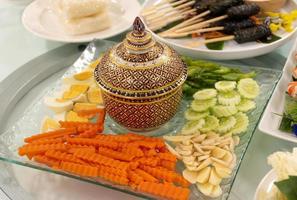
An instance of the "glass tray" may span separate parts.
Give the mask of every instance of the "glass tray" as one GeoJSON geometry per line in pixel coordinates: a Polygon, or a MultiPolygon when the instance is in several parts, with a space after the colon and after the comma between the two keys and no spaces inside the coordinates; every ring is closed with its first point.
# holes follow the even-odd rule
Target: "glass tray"
{"type": "MultiPolygon", "coordinates": [[[[54,170],[47,167],[18,156],[17,151],[18,147],[22,145],[24,138],[39,132],[40,123],[45,115],[53,115],[43,104],[43,96],[52,94],[60,88],[62,77],[67,77],[82,70],[87,67],[90,62],[97,58],[99,54],[103,52],[113,44],[112,42],[101,41],[97,41],[89,44],[81,55],[74,64],[69,67],[66,72],[64,70],[51,74],[30,90],[23,99],[26,99],[26,96],[31,96],[27,108],[13,124],[7,131],[0,135],[0,160],[57,174],[113,189],[140,197],[152,199],[157,197],[146,194],[136,192],[127,187],[116,185],[99,178],[94,179],[82,177],[54,170]]],[[[241,140],[235,151],[237,156],[237,164],[230,179],[225,179],[222,183],[223,195],[219,199],[227,199],[238,171],[239,166],[253,134],[256,128],[261,115],[272,92],[280,76],[281,72],[277,70],[273,70],[265,68],[240,66],[235,66],[245,71],[249,71],[253,70],[257,72],[257,80],[261,87],[261,94],[256,100],[257,108],[249,114],[250,124],[246,133],[240,136],[241,140]]],[[[183,113],[189,102],[184,99],[182,105],[179,111],[173,119],[161,128],[160,132],[176,133],[180,130],[184,123],[183,113]]],[[[123,131],[115,126],[108,117],[106,121],[105,132],[108,133],[112,132],[117,133],[123,131]]],[[[191,194],[190,199],[197,199],[202,200],[211,199],[204,196],[197,190],[195,186],[191,186],[191,194]]],[[[180,162],[177,170],[181,172],[183,168],[180,162]]],[[[223,64],[230,66],[227,62],[223,64]]]]}

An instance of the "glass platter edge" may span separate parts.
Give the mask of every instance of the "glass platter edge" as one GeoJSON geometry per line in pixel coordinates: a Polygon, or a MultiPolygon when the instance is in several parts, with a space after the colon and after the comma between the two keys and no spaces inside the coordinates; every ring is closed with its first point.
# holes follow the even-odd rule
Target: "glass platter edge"
{"type": "MultiPolygon", "coordinates": [[[[16,121],[16,124],[0,136],[1,147],[0,148],[0,160],[41,170],[69,177],[103,186],[140,197],[149,198],[156,198],[145,194],[140,194],[125,187],[109,184],[100,180],[100,183],[88,178],[84,178],[74,175],[54,170],[20,158],[15,155],[15,151],[20,144],[22,138],[18,138],[17,143],[15,139],[17,133],[24,132],[17,129],[18,126],[21,126],[24,121],[28,120],[29,115],[34,114],[34,107],[36,107],[36,103],[40,105],[42,101],[41,101],[44,95],[52,93],[61,83],[58,81],[44,89],[26,110],[23,116],[16,121]]],[[[262,80],[261,88],[264,86],[265,92],[261,91],[266,95],[260,95],[261,100],[257,100],[258,109],[249,115],[257,116],[250,124],[248,132],[242,136],[241,144],[236,149],[238,157],[236,167],[233,171],[232,178],[225,180],[223,189],[224,193],[220,199],[227,199],[230,192],[242,159],[257,125],[270,96],[280,76],[280,71],[265,68],[253,67],[252,68],[244,66],[236,65],[242,69],[247,71],[254,70],[258,71],[258,75],[257,79],[262,80]],[[268,82],[263,81],[264,79],[268,82]]],[[[86,49],[78,59],[63,76],[65,77],[82,70],[103,51],[107,50],[98,46],[93,41],[86,49]]],[[[36,130],[40,124],[40,120],[35,120],[37,121],[30,131],[26,132],[31,134],[36,132],[36,130]]],[[[177,116],[181,115],[186,108],[188,101],[183,102],[184,107],[179,112],[173,121],[177,119],[177,116]]],[[[56,77],[59,81],[61,78],[61,72],[56,77]]],[[[224,62],[224,64],[232,67],[236,66],[235,65],[231,65],[224,62]]],[[[201,196],[201,199],[208,199],[199,194],[195,194],[201,196]]],[[[180,126],[181,126],[184,120],[180,120],[180,126]]],[[[181,127],[178,127],[174,133],[176,133],[181,127]]],[[[114,43],[108,42],[111,46],[114,43]]],[[[23,135],[23,137],[27,137],[29,135],[23,135]]],[[[193,195],[190,199],[194,199],[193,195]]]]}

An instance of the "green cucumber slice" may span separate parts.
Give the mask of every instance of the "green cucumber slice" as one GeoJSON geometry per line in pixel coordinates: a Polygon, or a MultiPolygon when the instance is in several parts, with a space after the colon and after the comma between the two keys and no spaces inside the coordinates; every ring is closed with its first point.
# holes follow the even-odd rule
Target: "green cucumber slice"
{"type": "Polygon", "coordinates": [[[234,90],[236,87],[236,82],[234,81],[219,81],[215,83],[215,87],[218,91],[222,92],[226,92],[234,90]]]}
{"type": "Polygon", "coordinates": [[[237,106],[238,111],[245,112],[247,112],[256,108],[256,103],[254,101],[247,99],[241,99],[240,103],[237,106]]]}
{"type": "Polygon", "coordinates": [[[216,97],[217,93],[218,92],[214,89],[202,89],[204,90],[197,91],[193,96],[194,99],[199,100],[204,100],[211,99],[215,97],[216,97]]]}
{"type": "Polygon", "coordinates": [[[198,120],[204,118],[210,114],[209,111],[201,112],[197,112],[190,108],[185,112],[185,118],[188,120],[198,120]]]}
{"type": "Polygon", "coordinates": [[[216,130],[219,125],[219,121],[217,117],[210,115],[204,118],[205,119],[205,123],[203,127],[199,129],[202,132],[208,132],[214,130],[216,130]]]}
{"type": "Polygon", "coordinates": [[[245,98],[249,99],[253,99],[255,98],[259,95],[260,89],[260,88],[256,81],[250,78],[244,78],[246,79],[241,79],[238,83],[237,87],[239,94],[245,98]]]}
{"type": "Polygon", "coordinates": [[[215,98],[211,99],[203,100],[196,100],[192,101],[191,106],[192,109],[197,112],[202,112],[207,110],[211,107],[216,105],[216,103],[217,99],[215,98]]]}
{"type": "Polygon", "coordinates": [[[237,93],[239,92],[237,92],[233,90],[234,91],[224,92],[219,93],[217,99],[218,97],[218,102],[219,104],[228,106],[235,105],[239,104],[241,99],[240,95],[237,93]]]}
{"type": "Polygon", "coordinates": [[[238,134],[242,133],[246,131],[249,124],[249,120],[247,115],[241,112],[238,113],[234,115],[234,116],[236,120],[236,125],[235,123],[234,127],[229,131],[233,133],[231,134],[238,134]]]}
{"type": "Polygon", "coordinates": [[[237,114],[237,110],[236,106],[229,106],[217,105],[212,107],[212,112],[215,116],[220,117],[227,117],[235,114],[236,112],[237,114]]]}
{"type": "Polygon", "coordinates": [[[199,119],[201,120],[189,121],[184,125],[184,126],[181,131],[181,134],[186,135],[188,135],[196,133],[196,132],[200,130],[199,129],[203,127],[205,123],[205,120],[203,119],[199,119]]]}
{"type": "Polygon", "coordinates": [[[235,117],[231,116],[227,117],[220,118],[219,127],[218,125],[217,131],[218,133],[223,134],[227,133],[229,131],[235,126],[236,122],[236,121],[235,117]]]}

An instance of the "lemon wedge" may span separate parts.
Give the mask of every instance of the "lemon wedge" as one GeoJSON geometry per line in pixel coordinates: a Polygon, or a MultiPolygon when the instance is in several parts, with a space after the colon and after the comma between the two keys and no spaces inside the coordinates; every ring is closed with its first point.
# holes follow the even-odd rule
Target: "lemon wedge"
{"type": "Polygon", "coordinates": [[[59,122],[47,116],[45,116],[42,122],[41,131],[42,132],[46,132],[50,130],[55,130],[60,128],[60,124],[58,123],[59,122]]]}

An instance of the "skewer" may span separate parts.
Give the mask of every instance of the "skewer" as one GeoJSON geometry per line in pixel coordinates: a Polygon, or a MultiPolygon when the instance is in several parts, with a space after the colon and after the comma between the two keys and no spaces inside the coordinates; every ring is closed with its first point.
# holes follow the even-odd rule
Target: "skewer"
{"type": "Polygon", "coordinates": [[[209,39],[201,41],[192,42],[187,45],[188,47],[192,48],[201,46],[201,45],[210,43],[223,41],[227,41],[235,39],[235,36],[233,35],[230,35],[226,36],[217,38],[209,39]]]}
{"type": "Polygon", "coordinates": [[[169,33],[165,35],[162,35],[162,37],[169,38],[176,38],[185,37],[192,34],[198,34],[207,32],[216,31],[224,30],[224,27],[223,26],[219,26],[217,27],[205,28],[194,31],[187,32],[183,33],[169,33]]]}
{"type": "Polygon", "coordinates": [[[163,5],[176,1],[174,0],[163,0],[158,3],[159,4],[149,6],[149,7],[143,9],[141,13],[144,17],[145,16],[151,14],[151,12],[155,12],[155,9],[162,6],[163,5]]]}
{"type": "Polygon", "coordinates": [[[166,16],[166,17],[177,14],[179,14],[180,11],[181,13],[181,14],[186,11],[191,9],[190,5],[193,4],[194,1],[191,1],[187,3],[182,5],[183,7],[170,8],[164,12],[162,12],[152,16],[146,18],[146,20],[151,22],[152,23],[156,21],[158,21],[163,18],[164,18],[165,14],[166,16]]]}
{"type": "MultiPolygon", "coordinates": [[[[161,7],[160,4],[157,4],[154,8],[153,6],[152,10],[142,12],[142,16],[146,17],[157,13],[160,12],[167,12],[165,11],[171,8],[175,8],[177,9],[185,7],[183,6],[189,1],[187,0],[181,0],[175,1],[175,2],[171,0],[172,1],[166,1],[168,2],[161,3],[161,7]]],[[[192,4],[193,5],[195,2],[192,3],[192,4]]]]}
{"type": "MultiPolygon", "coordinates": [[[[219,21],[223,19],[230,18],[236,19],[241,18],[246,18],[253,15],[258,14],[260,11],[260,7],[254,4],[244,5],[246,4],[238,6],[237,6],[229,8],[226,13],[226,15],[225,15],[208,20],[208,23],[211,23],[219,21]]],[[[198,28],[201,28],[201,24],[203,25],[204,22],[200,22],[200,23],[186,27],[176,30],[175,31],[175,32],[180,33],[194,30],[198,28]]]]}
{"type": "Polygon", "coordinates": [[[189,25],[193,25],[194,24],[202,21],[202,17],[203,17],[209,14],[209,11],[206,11],[189,19],[169,29],[160,33],[160,35],[175,31],[176,30],[180,28],[182,28],[189,25]]]}
{"type": "Polygon", "coordinates": [[[183,13],[182,15],[170,18],[168,18],[167,15],[165,19],[162,19],[158,21],[154,21],[154,24],[152,24],[148,23],[150,28],[150,29],[154,31],[159,29],[173,22],[183,19],[189,14],[193,13],[194,12],[193,10],[195,9],[190,9],[192,10],[189,10],[183,13]]]}
{"type": "Polygon", "coordinates": [[[182,33],[190,31],[193,31],[203,27],[204,26],[208,24],[222,20],[227,18],[228,17],[227,15],[223,15],[223,16],[216,17],[212,19],[201,22],[200,22],[197,24],[191,25],[187,27],[182,28],[174,31],[177,33],[182,33]]]}
{"type": "Polygon", "coordinates": [[[256,41],[262,38],[266,38],[271,35],[271,31],[270,31],[269,27],[268,27],[264,25],[259,25],[257,26],[248,28],[240,30],[236,30],[233,35],[229,35],[222,37],[216,38],[193,42],[193,41],[186,46],[191,47],[196,47],[201,45],[204,44],[223,41],[235,40],[238,44],[247,42],[256,41]]]}

